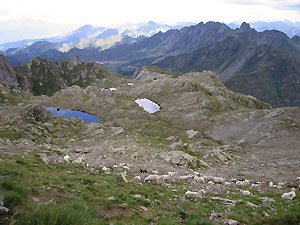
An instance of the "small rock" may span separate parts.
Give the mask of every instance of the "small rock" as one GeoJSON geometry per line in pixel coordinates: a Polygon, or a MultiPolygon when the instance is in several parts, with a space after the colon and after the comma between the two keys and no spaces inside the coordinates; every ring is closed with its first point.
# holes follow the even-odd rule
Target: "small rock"
{"type": "Polygon", "coordinates": [[[124,203],[119,205],[121,206],[119,207],[124,207],[128,205],[128,203],[124,203]]]}
{"type": "Polygon", "coordinates": [[[140,176],[136,176],[132,179],[139,180],[141,180],[141,177],[140,176]]]}
{"type": "Polygon", "coordinates": [[[40,156],[42,160],[45,164],[48,164],[50,160],[49,160],[45,154],[43,154],[40,156]]]}
{"type": "Polygon", "coordinates": [[[175,137],[173,136],[169,136],[171,137],[166,138],[166,140],[171,141],[175,139],[175,137]]]}
{"type": "Polygon", "coordinates": [[[63,159],[64,159],[65,162],[69,162],[70,156],[69,155],[65,155],[63,159]]]}
{"type": "Polygon", "coordinates": [[[41,201],[37,198],[35,197],[34,197],[32,197],[32,200],[37,203],[41,201]]]}
{"type": "Polygon", "coordinates": [[[137,194],[132,197],[136,198],[142,198],[142,195],[138,194],[137,194]]]}
{"type": "Polygon", "coordinates": [[[266,197],[262,197],[262,199],[261,197],[262,203],[266,204],[270,204],[275,203],[275,200],[271,198],[266,197]]]}
{"type": "Polygon", "coordinates": [[[121,173],[117,175],[116,179],[122,180],[123,181],[127,183],[128,181],[124,172],[121,172],[121,173]]]}
{"type": "Polygon", "coordinates": [[[104,166],[103,168],[102,166],[102,171],[106,172],[110,170],[110,169],[104,166]]]}
{"type": "Polygon", "coordinates": [[[122,166],[122,168],[126,170],[130,170],[131,169],[127,166],[122,166]]]}
{"type": "Polygon", "coordinates": [[[0,213],[6,213],[10,210],[9,209],[3,206],[0,206],[0,213]]]}
{"type": "Polygon", "coordinates": [[[264,210],[264,215],[265,217],[269,217],[270,215],[266,212],[264,210]]]}
{"type": "Polygon", "coordinates": [[[189,139],[191,139],[195,137],[199,132],[197,131],[192,130],[188,130],[187,133],[189,139]]]}
{"type": "Polygon", "coordinates": [[[115,200],[116,199],[112,196],[108,198],[107,199],[111,201],[115,200]]]}
{"type": "Polygon", "coordinates": [[[50,200],[44,203],[46,204],[43,205],[49,205],[47,204],[53,203],[53,199],[50,200]]]}
{"type": "Polygon", "coordinates": [[[146,207],[142,206],[139,207],[144,211],[148,212],[149,211],[146,207]]]}
{"type": "Polygon", "coordinates": [[[239,140],[241,141],[238,141],[236,145],[243,145],[247,142],[243,139],[239,140]]]}
{"type": "Polygon", "coordinates": [[[248,191],[244,191],[246,190],[240,192],[242,193],[240,194],[250,196],[252,194],[248,191]]]}
{"type": "Polygon", "coordinates": [[[251,207],[256,208],[259,206],[251,202],[247,202],[246,204],[251,207]]]}
{"type": "Polygon", "coordinates": [[[78,159],[72,161],[73,164],[78,164],[82,162],[83,161],[81,157],[76,158],[78,159]]]}
{"type": "Polygon", "coordinates": [[[229,221],[228,219],[228,223],[227,221],[228,225],[238,225],[241,223],[235,220],[230,219],[229,221]]]}
{"type": "Polygon", "coordinates": [[[45,123],[44,124],[45,127],[51,134],[54,130],[54,125],[48,122],[47,122],[45,123]]]}

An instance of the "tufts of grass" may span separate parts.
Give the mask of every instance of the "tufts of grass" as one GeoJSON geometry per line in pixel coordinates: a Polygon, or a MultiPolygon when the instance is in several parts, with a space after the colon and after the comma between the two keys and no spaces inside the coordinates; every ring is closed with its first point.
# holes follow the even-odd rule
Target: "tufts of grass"
{"type": "Polygon", "coordinates": [[[267,218],[261,219],[261,220],[254,223],[254,225],[274,225],[272,224],[281,225],[299,225],[300,223],[300,212],[295,211],[295,213],[288,213],[276,216],[272,216],[267,218]]]}
{"type": "Polygon", "coordinates": [[[0,138],[4,139],[5,137],[5,139],[16,140],[20,139],[25,135],[22,133],[20,133],[8,131],[0,131],[0,138]]]}
{"type": "Polygon", "coordinates": [[[199,214],[193,213],[189,215],[188,216],[186,222],[186,224],[193,225],[213,225],[213,223],[209,220],[206,218],[206,216],[199,214]]]}
{"type": "Polygon", "coordinates": [[[24,203],[27,199],[27,195],[21,193],[15,192],[8,192],[4,194],[4,197],[3,202],[6,207],[10,209],[14,208],[24,203]]]}
{"type": "Polygon", "coordinates": [[[78,202],[79,203],[74,203],[70,205],[64,205],[52,204],[41,206],[37,208],[33,211],[29,211],[20,216],[17,220],[15,224],[18,225],[32,224],[33,225],[69,225],[92,224],[96,224],[97,218],[98,216],[95,209],[88,207],[82,203],[78,202]]]}

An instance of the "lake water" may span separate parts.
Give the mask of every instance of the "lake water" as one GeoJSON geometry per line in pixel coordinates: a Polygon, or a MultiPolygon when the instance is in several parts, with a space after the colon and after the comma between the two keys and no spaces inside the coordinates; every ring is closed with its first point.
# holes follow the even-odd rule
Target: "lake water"
{"type": "Polygon", "coordinates": [[[85,123],[89,123],[94,122],[101,123],[102,121],[94,115],[89,114],[84,112],[74,110],[66,109],[60,109],[53,107],[45,107],[44,105],[44,108],[52,113],[53,115],[58,116],[62,116],[68,118],[73,117],[76,119],[82,119],[85,123]]]}
{"type": "Polygon", "coordinates": [[[154,102],[148,99],[144,98],[145,99],[138,99],[134,101],[139,105],[139,106],[144,108],[144,110],[150,113],[154,113],[160,110],[160,106],[154,102]]]}

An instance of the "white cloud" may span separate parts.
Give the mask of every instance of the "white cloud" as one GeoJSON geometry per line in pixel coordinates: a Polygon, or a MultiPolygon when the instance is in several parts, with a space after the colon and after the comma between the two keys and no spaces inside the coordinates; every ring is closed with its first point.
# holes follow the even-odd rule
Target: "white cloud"
{"type": "Polygon", "coordinates": [[[49,22],[74,24],[79,25],[89,24],[110,26],[122,24],[130,22],[145,22],[150,20],[160,22],[165,22],[172,23],[180,21],[188,21],[197,22],[213,20],[223,22],[264,20],[268,21],[283,20],[300,21],[300,0],[212,0],[208,1],[190,0],[153,0],[149,1],[137,0],[112,0],[108,1],[94,0],[75,1],[73,0],[54,0],[50,1],[30,0],[10,0],[1,2],[0,20],[12,19],[26,17],[48,21],[49,22]]]}

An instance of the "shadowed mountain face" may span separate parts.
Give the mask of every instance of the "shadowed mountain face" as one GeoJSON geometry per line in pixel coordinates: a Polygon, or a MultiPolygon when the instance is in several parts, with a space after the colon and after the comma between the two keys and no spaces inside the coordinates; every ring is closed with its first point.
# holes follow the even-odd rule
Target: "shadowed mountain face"
{"type": "Polygon", "coordinates": [[[5,85],[6,86],[17,86],[17,80],[16,73],[14,69],[11,65],[6,57],[2,55],[0,55],[0,78],[1,84],[5,85]]]}
{"type": "Polygon", "coordinates": [[[279,48],[269,45],[264,44],[258,45],[251,45],[247,39],[238,37],[228,37],[228,38],[214,45],[186,54],[166,58],[155,65],[172,70],[184,72],[194,71],[211,70],[218,72],[219,76],[219,80],[223,82],[226,86],[235,91],[246,94],[252,95],[275,106],[299,106],[300,88],[299,84],[300,80],[300,68],[298,58],[279,48]]]}
{"type": "MultiPolygon", "coordinates": [[[[267,44],[277,47],[286,51],[296,58],[300,59],[300,46],[296,44],[296,41],[291,40],[288,36],[281,32],[277,31],[270,31],[258,32],[251,28],[248,23],[243,23],[239,29],[233,30],[221,23],[209,22],[205,24],[201,23],[194,26],[186,27],[179,30],[170,30],[164,34],[160,32],[149,38],[146,38],[133,44],[121,45],[99,52],[96,57],[98,61],[107,63],[112,70],[127,75],[132,75],[135,70],[142,66],[150,65],[159,61],[168,56],[172,56],[180,54],[189,53],[193,51],[213,45],[217,45],[221,41],[231,36],[239,38],[251,45],[260,45],[267,44]]],[[[235,46],[227,46],[228,49],[235,46]]]]}
{"type": "Polygon", "coordinates": [[[85,87],[102,79],[109,75],[112,78],[118,75],[112,74],[105,66],[95,63],[83,63],[78,57],[74,57],[65,61],[57,61],[53,62],[39,57],[33,59],[28,63],[21,66],[17,66],[13,67],[3,55],[0,55],[0,83],[5,86],[15,87],[19,87],[24,90],[32,92],[35,95],[51,95],[63,88],[74,85],[85,87]]]}

